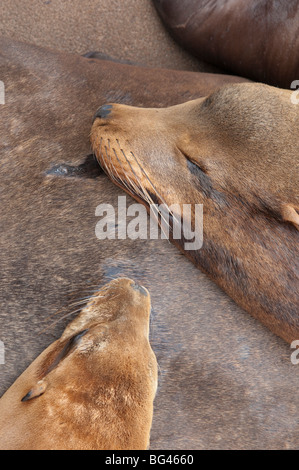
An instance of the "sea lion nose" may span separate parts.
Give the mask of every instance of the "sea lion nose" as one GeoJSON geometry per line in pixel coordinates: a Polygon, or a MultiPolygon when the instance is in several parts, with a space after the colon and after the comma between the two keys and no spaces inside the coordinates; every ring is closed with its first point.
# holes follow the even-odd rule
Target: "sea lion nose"
{"type": "Polygon", "coordinates": [[[108,117],[111,112],[113,106],[111,105],[103,105],[105,106],[101,106],[96,112],[93,118],[93,123],[97,118],[104,119],[108,117]]]}
{"type": "Polygon", "coordinates": [[[133,288],[134,289],[139,291],[142,295],[147,296],[148,296],[148,293],[146,289],[142,286],[136,283],[132,283],[131,285],[133,288]]]}

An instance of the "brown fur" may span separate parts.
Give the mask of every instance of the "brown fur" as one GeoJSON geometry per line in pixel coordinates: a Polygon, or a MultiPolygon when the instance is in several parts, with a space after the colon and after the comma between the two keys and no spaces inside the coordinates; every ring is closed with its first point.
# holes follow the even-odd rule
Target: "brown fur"
{"type": "MultiPolygon", "coordinates": [[[[296,366],[291,364],[289,347],[242,310],[206,276],[165,240],[98,240],[94,233],[96,222],[95,209],[100,203],[111,204],[117,209],[117,197],[124,194],[103,175],[80,171],[90,151],[89,134],[93,112],[98,106],[108,101],[144,107],[165,107],[206,96],[223,84],[242,80],[234,77],[132,67],[103,61],[88,60],[76,55],[59,53],[1,38],[0,57],[1,80],[5,83],[7,104],[0,106],[1,201],[0,224],[1,263],[0,276],[0,339],[5,344],[5,365],[0,364],[0,395],[4,393],[18,377],[47,346],[60,337],[66,324],[66,319],[50,328],[53,322],[49,316],[70,302],[70,293],[75,293],[75,299],[83,297],[88,283],[104,285],[113,277],[131,277],[150,289],[152,300],[151,344],[158,358],[160,374],[151,435],[151,449],[298,449],[298,376],[296,366]],[[58,172],[57,167],[67,171],[58,172]]],[[[129,205],[135,201],[128,197],[129,205]]]]}
{"type": "Polygon", "coordinates": [[[297,130],[298,107],[291,102],[291,92],[253,83],[226,86],[208,97],[163,110],[133,108],[115,105],[109,116],[103,119],[97,118],[92,129],[91,140],[98,157],[110,174],[128,181],[128,177],[151,193],[155,193],[151,181],[157,190],[155,196],[161,205],[164,199],[168,206],[175,204],[204,204],[204,242],[202,250],[185,253],[214,280],[242,307],[260,320],[274,332],[290,343],[299,337],[299,268],[298,264],[299,216],[299,142],[297,130]]]}
{"type": "Polygon", "coordinates": [[[153,409],[153,402],[157,385],[157,366],[155,356],[148,342],[150,306],[150,297],[147,291],[140,292],[133,281],[124,278],[115,280],[98,291],[79,315],[66,329],[60,338],[43,352],[2,397],[0,401],[0,450],[115,450],[144,449],[148,448],[153,409]],[[71,343],[72,347],[66,353],[66,343],[71,343]]]}

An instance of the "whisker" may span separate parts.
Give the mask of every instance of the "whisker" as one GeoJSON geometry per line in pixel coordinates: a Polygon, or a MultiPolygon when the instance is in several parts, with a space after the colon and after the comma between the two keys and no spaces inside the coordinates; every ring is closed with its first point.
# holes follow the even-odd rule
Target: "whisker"
{"type": "Polygon", "coordinates": [[[144,192],[143,194],[142,188],[141,188],[132,180],[131,179],[129,176],[130,175],[127,175],[127,179],[128,179],[131,186],[135,191],[137,194],[138,195],[142,197],[143,198],[145,197],[144,192]]]}
{"type": "MultiPolygon", "coordinates": [[[[103,156],[102,146],[103,142],[103,137],[101,137],[100,146],[99,150],[101,162],[102,163],[104,168],[103,168],[105,172],[106,172],[108,176],[112,178],[111,172],[104,157],[103,156]]],[[[105,150],[108,160],[107,148],[105,145],[105,150]]]]}
{"type": "Polygon", "coordinates": [[[76,299],[78,301],[85,301],[89,299],[96,298],[96,296],[90,295],[80,298],[76,299]]]}
{"type": "MultiPolygon", "coordinates": [[[[88,301],[86,300],[80,300],[82,301],[74,302],[68,305],[68,307],[72,307],[80,305],[87,305],[88,301]]],[[[92,299],[92,297],[89,298],[92,299]]]]}
{"type": "Polygon", "coordinates": [[[56,322],[52,323],[49,327],[50,328],[54,326],[64,319],[69,317],[70,316],[74,314],[82,311],[82,308],[78,308],[80,309],[77,309],[73,311],[69,312],[66,314],[60,317],[56,322]]]}
{"type": "MultiPolygon", "coordinates": [[[[62,308],[58,310],[44,318],[45,322],[46,321],[58,315],[71,307],[82,305],[82,309],[85,305],[87,305],[90,300],[95,299],[102,297],[103,296],[89,295],[88,296],[81,298],[75,300],[77,301],[73,302],[69,302],[65,304],[62,308]]],[[[98,291],[92,291],[93,295],[94,294],[98,291]]]]}
{"type": "MultiPolygon", "coordinates": [[[[108,176],[117,183],[119,182],[126,188],[130,191],[130,189],[127,185],[125,180],[122,178],[113,164],[110,154],[110,151],[109,153],[106,145],[105,147],[105,151],[107,159],[113,168],[117,176],[117,179],[115,176],[113,173],[113,171],[107,169],[108,176]]],[[[117,155],[114,148],[113,149],[114,153],[119,163],[120,163],[117,155]]],[[[108,139],[109,151],[111,148],[110,143],[110,139],[108,139]]],[[[105,163],[105,167],[108,168],[108,166],[106,162],[105,163]]],[[[103,159],[103,154],[102,157],[103,159]]]]}
{"type": "MultiPolygon", "coordinates": [[[[124,167],[123,163],[118,156],[116,149],[111,146],[111,140],[107,139],[108,146],[104,146],[106,157],[105,159],[102,148],[103,144],[103,139],[101,136],[100,148],[101,160],[108,175],[112,180],[118,183],[119,182],[127,189],[129,193],[134,193],[146,201],[151,207],[152,212],[164,235],[164,238],[169,240],[169,231],[173,232],[173,227],[170,223],[169,220],[157,206],[154,202],[148,191],[144,186],[141,180],[134,169],[121,146],[118,138],[116,141],[121,152],[134,178],[132,180],[124,167]],[[114,154],[119,166],[122,170],[124,177],[120,175],[111,158],[111,149],[114,154]],[[166,229],[168,230],[168,234],[166,233],[166,229]],[[159,218],[160,215],[161,221],[159,218]]],[[[154,192],[164,205],[169,214],[173,217],[174,220],[178,222],[176,217],[167,204],[145,171],[140,164],[134,153],[131,150],[131,154],[143,174],[153,189],[154,192]]]]}
{"type": "Polygon", "coordinates": [[[123,150],[122,148],[121,151],[126,160],[130,167],[132,172],[136,179],[139,185],[139,189],[138,187],[137,184],[132,182],[132,181],[126,173],[125,173],[127,178],[129,178],[132,186],[136,188],[138,188],[138,191],[139,195],[140,195],[147,200],[147,202],[151,201],[153,202],[143,185],[140,179],[136,173],[134,171],[132,167],[123,150]]]}
{"type": "MultiPolygon", "coordinates": [[[[136,188],[136,193],[140,195],[142,198],[146,200],[151,207],[152,211],[152,212],[156,220],[158,225],[160,225],[160,227],[165,237],[165,239],[168,239],[167,235],[164,231],[163,227],[160,224],[159,219],[159,212],[155,205],[151,203],[154,203],[144,187],[142,186],[141,190],[137,190],[140,189],[136,186],[138,185],[134,185],[136,188]]],[[[127,176],[132,184],[134,184],[134,182],[127,176]]],[[[169,225],[168,223],[168,227],[171,228],[169,225]]]]}
{"type": "MultiPolygon", "coordinates": [[[[130,191],[131,189],[134,194],[134,191],[137,195],[141,196],[142,199],[146,199],[148,203],[149,201],[149,200],[145,193],[145,187],[144,189],[142,183],[139,179],[136,174],[136,178],[138,181],[139,186],[133,181],[131,179],[127,173],[126,173],[120,160],[118,159],[120,165],[123,169],[127,180],[129,180],[129,185],[127,185],[127,189],[128,188],[130,187],[130,191]]],[[[116,157],[117,155],[115,149],[113,149],[115,153],[116,157]]]]}
{"type": "Polygon", "coordinates": [[[68,308],[69,304],[67,304],[57,311],[56,311],[53,313],[44,318],[44,321],[46,321],[59,314],[68,308]]]}
{"type": "Polygon", "coordinates": [[[76,287],[76,291],[74,288],[65,292],[69,293],[73,293],[77,291],[77,292],[82,291],[84,291],[88,289],[94,288],[98,288],[99,291],[100,289],[100,285],[94,284],[91,284],[87,285],[81,288],[82,287],[76,287]]]}
{"type": "MultiPolygon", "coordinates": [[[[105,166],[107,174],[111,179],[116,179],[113,176],[113,174],[108,166],[108,165],[107,161],[103,158],[104,163],[105,161],[105,166]]],[[[107,146],[103,147],[105,148],[105,151],[106,155],[108,161],[109,158],[107,148],[107,146]]]]}
{"type": "Polygon", "coordinates": [[[154,190],[156,194],[158,197],[166,207],[168,211],[172,216],[176,222],[178,222],[175,217],[174,213],[171,211],[170,211],[169,207],[161,195],[156,188],[152,182],[144,169],[140,164],[134,153],[132,151],[130,152],[133,157],[141,170],[148,181],[154,190]]]}
{"type": "MultiPolygon", "coordinates": [[[[124,170],[123,166],[122,165],[114,148],[112,149],[117,160],[120,166],[124,170]]],[[[121,181],[124,185],[129,191],[130,193],[131,189],[128,185],[127,185],[125,180],[124,179],[119,177],[121,181]]],[[[117,171],[118,177],[119,175],[117,171]]],[[[125,170],[124,173],[125,175],[125,170]]]]}
{"type": "MultiPolygon", "coordinates": [[[[92,293],[90,294],[98,292],[100,290],[99,288],[95,289],[91,289],[85,288],[87,289],[80,289],[79,293],[80,292],[82,294],[92,293]]],[[[77,295],[74,291],[70,291],[69,294],[77,295]]],[[[78,300],[80,300],[79,298],[78,300]]]]}
{"type": "MultiPolygon", "coordinates": [[[[110,151],[108,154],[107,147],[105,147],[106,151],[106,156],[108,160],[109,158],[109,162],[114,171],[117,176],[118,179],[129,192],[133,193],[136,191],[142,198],[143,194],[139,191],[141,190],[136,188],[138,187],[130,180],[129,184],[127,180],[128,179],[126,173],[114,147],[112,149],[120,167],[124,170],[124,173],[126,177],[126,179],[120,176],[120,175],[113,163],[110,153],[110,151]]],[[[113,174],[113,172],[109,173],[109,174],[113,180],[117,182],[117,180],[113,174]]],[[[108,140],[109,150],[111,150],[111,142],[109,138],[108,140]]]]}
{"type": "MultiPolygon", "coordinates": [[[[152,207],[153,205],[156,209],[156,206],[153,201],[149,194],[142,184],[139,177],[137,175],[128,159],[123,150],[124,149],[120,149],[122,153],[130,167],[136,179],[139,183],[145,195],[146,193],[149,201],[150,200],[152,203],[152,207]]],[[[168,229],[172,230],[172,228],[169,223],[169,221],[167,221],[161,211],[159,213],[165,224],[167,225],[168,229]]],[[[161,229],[166,239],[169,239],[163,229],[162,225],[160,224],[161,229]]],[[[157,221],[159,222],[158,218],[157,221]]]]}
{"type": "MultiPolygon", "coordinates": [[[[122,182],[123,182],[122,179],[113,164],[113,163],[110,152],[111,150],[110,139],[108,139],[109,151],[109,153],[108,153],[106,148],[106,155],[109,160],[110,165],[112,166],[114,171],[117,175],[118,179],[122,182]]],[[[114,174],[112,170],[111,172],[111,176],[114,181],[117,182],[117,179],[114,174]]]]}
{"type": "Polygon", "coordinates": [[[41,334],[48,330],[48,329],[52,328],[58,324],[59,322],[68,317],[78,312],[81,312],[82,310],[82,308],[80,308],[76,310],[68,313],[69,314],[64,315],[61,317],[56,321],[51,324],[39,332],[39,334],[41,334]]]}
{"type": "MultiPolygon", "coordinates": [[[[40,332],[41,333],[43,333],[47,328],[51,328],[53,327],[61,321],[76,313],[81,312],[82,312],[83,308],[83,306],[79,308],[62,316],[56,321],[54,322],[45,329],[40,332]]],[[[95,300],[97,300],[100,298],[104,298],[107,296],[95,296],[90,298],[95,299],[91,302],[87,302],[89,303],[84,302],[84,308],[89,307],[90,307],[95,304],[95,300]]],[[[121,295],[119,294],[116,295],[107,299],[109,300],[113,300],[121,295]]],[[[73,306],[76,306],[76,304],[73,304],[73,306]]],[[[55,316],[57,313],[56,311],[55,316]]],[[[80,305],[80,303],[77,304],[80,305]]]]}

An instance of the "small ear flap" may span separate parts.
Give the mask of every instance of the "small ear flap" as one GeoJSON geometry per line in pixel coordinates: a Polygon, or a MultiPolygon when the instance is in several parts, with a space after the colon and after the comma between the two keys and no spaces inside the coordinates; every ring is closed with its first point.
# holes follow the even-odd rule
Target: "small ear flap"
{"type": "Polygon", "coordinates": [[[281,211],[282,217],[284,221],[292,223],[297,229],[299,232],[299,217],[298,208],[291,204],[284,204],[282,207],[281,211]]]}
{"type": "Polygon", "coordinates": [[[80,343],[81,339],[88,331],[87,329],[80,332],[74,336],[68,339],[62,343],[58,344],[56,348],[50,352],[41,367],[38,376],[40,380],[44,378],[62,362],[76,347],[80,343]]]}
{"type": "Polygon", "coordinates": [[[81,338],[90,330],[87,329],[80,332],[74,336],[65,341],[61,344],[58,344],[56,348],[50,352],[48,356],[45,360],[40,369],[38,376],[40,379],[32,389],[23,397],[21,401],[25,402],[40,396],[45,392],[47,387],[46,376],[58,366],[76,347],[80,342],[81,338]]]}
{"type": "Polygon", "coordinates": [[[21,401],[24,402],[28,401],[34,398],[36,398],[42,395],[45,391],[47,387],[46,381],[42,380],[38,382],[37,383],[24,397],[23,397],[21,401]]]}

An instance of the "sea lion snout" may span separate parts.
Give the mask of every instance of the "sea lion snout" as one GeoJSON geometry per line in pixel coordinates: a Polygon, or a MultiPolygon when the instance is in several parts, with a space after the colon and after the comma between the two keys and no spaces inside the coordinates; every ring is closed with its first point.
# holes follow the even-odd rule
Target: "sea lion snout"
{"type": "MultiPolygon", "coordinates": [[[[138,284],[133,280],[125,277],[112,280],[96,292],[89,300],[86,306],[81,312],[67,327],[63,335],[63,339],[69,338],[78,333],[82,330],[90,328],[95,325],[111,324],[120,321],[125,328],[126,320],[132,319],[133,323],[137,319],[143,323],[147,330],[151,306],[151,301],[149,293],[144,287],[138,284]]],[[[132,329],[132,324],[129,320],[127,327],[132,329]]]]}

